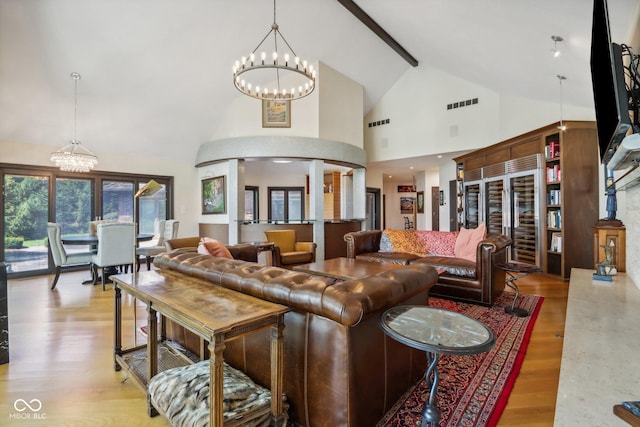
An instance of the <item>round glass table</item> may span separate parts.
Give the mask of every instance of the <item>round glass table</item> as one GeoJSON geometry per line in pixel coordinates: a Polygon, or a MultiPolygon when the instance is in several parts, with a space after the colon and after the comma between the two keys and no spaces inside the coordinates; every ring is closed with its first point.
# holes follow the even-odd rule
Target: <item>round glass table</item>
{"type": "Polygon", "coordinates": [[[440,419],[440,412],[437,406],[436,396],[439,377],[437,366],[438,360],[441,354],[468,355],[480,353],[490,350],[495,343],[495,335],[486,325],[474,319],[460,313],[426,306],[397,306],[383,312],[380,318],[380,325],[385,334],[399,342],[419,350],[426,351],[428,365],[425,377],[426,383],[430,390],[429,398],[422,411],[422,427],[428,426],[437,426],[440,419]]]}

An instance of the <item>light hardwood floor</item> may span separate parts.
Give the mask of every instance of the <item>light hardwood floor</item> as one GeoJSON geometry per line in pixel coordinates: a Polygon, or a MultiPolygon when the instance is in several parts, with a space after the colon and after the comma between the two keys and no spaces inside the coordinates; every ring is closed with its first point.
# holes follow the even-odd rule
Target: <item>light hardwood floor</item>
{"type": "MultiPolygon", "coordinates": [[[[147,417],[145,393],[131,379],[123,381],[127,374],[113,370],[113,292],[111,286],[104,293],[99,286],[84,286],[79,284],[88,272],[63,273],[55,290],[49,291],[51,276],[9,281],[10,343],[10,364],[0,365],[0,426],[167,426],[162,417],[147,417]],[[13,406],[18,399],[30,402],[37,398],[43,406],[37,414],[28,410],[20,412],[13,406]]],[[[568,282],[541,275],[533,275],[518,281],[522,293],[543,295],[545,300],[535,325],[524,363],[499,424],[501,426],[552,426],[560,366],[568,287],[568,282]]],[[[133,300],[126,295],[123,325],[125,343],[134,343],[133,300]]],[[[146,310],[138,303],[136,326],[145,325],[146,310]]],[[[145,340],[137,333],[138,344],[145,340]]]]}

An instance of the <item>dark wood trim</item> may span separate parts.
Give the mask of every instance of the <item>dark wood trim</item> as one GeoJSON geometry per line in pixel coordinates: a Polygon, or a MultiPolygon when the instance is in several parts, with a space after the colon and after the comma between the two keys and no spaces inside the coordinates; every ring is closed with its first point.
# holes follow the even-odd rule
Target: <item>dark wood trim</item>
{"type": "Polygon", "coordinates": [[[348,10],[393,49],[397,53],[411,65],[414,67],[418,67],[418,60],[416,59],[375,21],[363,10],[351,0],[338,0],[338,2],[344,6],[348,10]]]}

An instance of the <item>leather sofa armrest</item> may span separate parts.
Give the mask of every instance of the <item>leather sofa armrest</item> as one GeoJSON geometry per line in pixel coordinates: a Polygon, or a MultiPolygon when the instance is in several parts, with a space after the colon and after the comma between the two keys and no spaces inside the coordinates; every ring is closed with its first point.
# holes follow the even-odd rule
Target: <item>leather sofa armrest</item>
{"type": "Polygon", "coordinates": [[[169,251],[179,248],[192,247],[197,248],[199,244],[201,237],[197,236],[192,237],[187,237],[183,238],[169,239],[164,241],[164,245],[168,252],[169,251]]]}
{"type": "Polygon", "coordinates": [[[494,235],[487,235],[485,239],[478,243],[477,252],[477,267],[478,275],[482,277],[483,271],[490,271],[493,267],[493,255],[497,253],[506,253],[506,248],[512,244],[512,239],[505,235],[492,234],[494,235]]]}
{"type": "Polygon", "coordinates": [[[380,248],[380,242],[382,234],[382,230],[365,230],[363,231],[351,232],[344,235],[344,239],[347,244],[347,258],[355,258],[358,254],[378,252],[380,248]]]}
{"type": "Polygon", "coordinates": [[[230,245],[226,246],[229,251],[234,259],[246,261],[251,262],[258,262],[258,252],[257,247],[251,244],[241,243],[242,244],[230,245]]]}

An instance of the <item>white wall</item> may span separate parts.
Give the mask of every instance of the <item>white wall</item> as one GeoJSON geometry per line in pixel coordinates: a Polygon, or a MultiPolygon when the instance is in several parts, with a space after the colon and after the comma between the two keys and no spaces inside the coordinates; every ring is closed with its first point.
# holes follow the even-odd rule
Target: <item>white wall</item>
{"type": "MultiPolygon", "coordinates": [[[[293,174],[290,174],[286,172],[275,174],[266,175],[260,174],[255,174],[248,171],[245,174],[245,186],[255,186],[259,187],[259,218],[264,219],[268,218],[268,187],[306,187],[306,175],[297,173],[293,174]]],[[[308,211],[309,206],[307,200],[305,207],[308,211]]]]}
{"type": "MultiPolygon", "coordinates": [[[[466,151],[485,147],[560,120],[560,104],[504,95],[446,73],[434,67],[422,66],[407,71],[366,116],[364,122],[364,147],[367,152],[367,161],[374,162],[403,158],[466,151]],[[447,110],[447,104],[478,98],[478,104],[447,110]],[[368,123],[389,118],[391,123],[369,128],[368,123]]],[[[439,177],[424,182],[425,200],[425,215],[418,215],[418,228],[431,228],[431,186],[439,186],[445,193],[446,204],[440,207],[440,226],[442,230],[449,230],[449,181],[455,178],[455,163],[449,160],[441,163],[439,177]]],[[[594,109],[563,105],[563,120],[595,120],[594,109]]],[[[388,206],[394,197],[393,193],[386,193],[388,206]]],[[[416,178],[421,182],[420,169],[416,168],[416,178]]],[[[387,225],[398,220],[387,218],[387,225]]],[[[368,175],[367,184],[373,182],[368,175]]],[[[388,210],[389,215],[393,215],[394,210],[388,210]]],[[[558,84],[554,80],[549,84],[558,84]]],[[[422,184],[418,182],[419,191],[422,184]]]]}
{"type": "Polygon", "coordinates": [[[483,147],[499,141],[499,124],[500,100],[498,94],[480,86],[449,75],[433,67],[423,66],[409,69],[365,117],[365,138],[364,147],[370,162],[450,152],[483,147]],[[479,104],[456,109],[447,110],[447,105],[451,103],[478,97],[479,104]],[[391,123],[380,126],[368,127],[368,122],[389,119],[391,123]]]}
{"type": "Polygon", "coordinates": [[[404,229],[404,221],[403,217],[408,217],[412,222],[414,217],[413,213],[408,213],[404,214],[400,212],[400,201],[401,197],[409,197],[414,199],[414,207],[415,205],[416,192],[398,192],[396,188],[400,185],[414,185],[413,182],[386,182],[383,187],[383,192],[386,196],[385,200],[386,202],[384,213],[386,220],[386,228],[391,229],[404,229]]]}
{"type": "Polygon", "coordinates": [[[363,108],[363,87],[359,84],[320,62],[319,67],[320,78],[318,87],[319,97],[319,138],[344,142],[363,148],[364,139],[362,126],[363,108]]]}
{"type": "MultiPolygon", "coordinates": [[[[192,163],[154,159],[151,151],[144,159],[134,157],[102,152],[91,147],[87,147],[98,157],[99,163],[96,169],[103,171],[174,176],[174,218],[180,221],[179,236],[198,235],[198,216],[200,212],[200,190],[198,184],[198,176],[192,163]]],[[[50,153],[60,148],[62,141],[60,146],[41,145],[11,142],[0,142],[0,157],[3,163],[11,163],[27,165],[53,166],[50,160],[50,153]]]]}
{"type": "Polygon", "coordinates": [[[363,114],[363,86],[339,73],[323,63],[317,63],[313,66],[318,70],[315,91],[304,98],[291,102],[290,116],[291,128],[262,128],[262,101],[239,93],[223,117],[216,120],[218,124],[212,135],[212,140],[243,136],[266,135],[293,136],[320,138],[352,144],[362,148],[363,144],[362,118],[363,114]]]}

